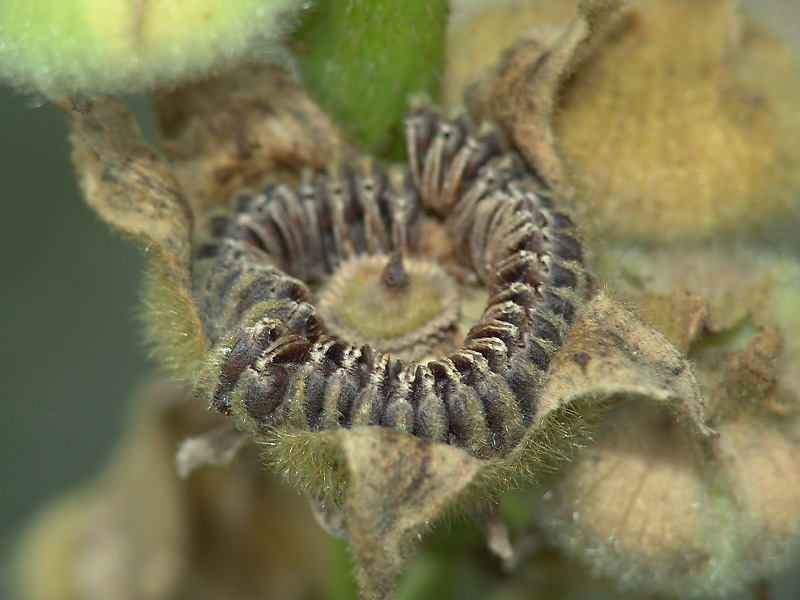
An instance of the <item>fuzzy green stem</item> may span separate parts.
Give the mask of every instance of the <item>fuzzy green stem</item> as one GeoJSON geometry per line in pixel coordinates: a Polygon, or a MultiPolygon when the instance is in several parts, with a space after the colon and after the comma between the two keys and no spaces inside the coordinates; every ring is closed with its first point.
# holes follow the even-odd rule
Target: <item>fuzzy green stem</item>
{"type": "Polygon", "coordinates": [[[301,28],[295,35],[295,44],[308,89],[350,139],[367,150],[395,158],[403,155],[401,120],[410,95],[423,92],[435,100],[440,96],[440,78],[444,61],[445,33],[448,10],[448,0],[319,0],[310,10],[301,28]]]}

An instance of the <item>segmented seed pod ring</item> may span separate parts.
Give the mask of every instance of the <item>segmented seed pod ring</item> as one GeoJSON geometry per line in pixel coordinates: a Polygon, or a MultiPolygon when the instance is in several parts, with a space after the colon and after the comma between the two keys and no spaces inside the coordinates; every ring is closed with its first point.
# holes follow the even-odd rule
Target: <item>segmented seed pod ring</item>
{"type": "Polygon", "coordinates": [[[193,266],[195,294],[213,348],[197,387],[217,411],[235,416],[240,425],[262,439],[281,426],[308,431],[364,425],[383,426],[427,439],[459,446],[479,458],[503,456],[516,446],[536,419],[539,394],[552,357],[589,292],[577,226],[513,151],[504,151],[499,135],[491,131],[477,132],[465,116],[448,120],[430,107],[419,107],[405,119],[409,163],[379,170],[366,160],[354,172],[336,171],[308,178],[295,190],[285,185],[267,185],[258,193],[237,196],[229,213],[212,220],[205,241],[197,246],[193,266]],[[482,287],[489,300],[474,324],[463,325],[459,304],[465,286],[482,287]]]}

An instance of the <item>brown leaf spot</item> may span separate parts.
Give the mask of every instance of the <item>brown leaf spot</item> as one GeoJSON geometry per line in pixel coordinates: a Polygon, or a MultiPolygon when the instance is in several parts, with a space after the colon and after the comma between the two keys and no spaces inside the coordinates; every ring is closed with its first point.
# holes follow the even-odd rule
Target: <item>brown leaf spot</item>
{"type": "Polygon", "coordinates": [[[574,354],[573,355],[573,361],[580,366],[582,373],[586,374],[586,370],[587,366],[591,360],[591,356],[585,352],[579,352],[574,354]]]}

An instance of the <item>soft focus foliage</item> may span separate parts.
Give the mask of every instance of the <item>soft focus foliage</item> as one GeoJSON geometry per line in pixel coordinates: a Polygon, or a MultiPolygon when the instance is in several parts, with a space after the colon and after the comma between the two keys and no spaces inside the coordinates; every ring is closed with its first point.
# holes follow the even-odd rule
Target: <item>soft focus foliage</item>
{"type": "Polygon", "coordinates": [[[134,93],[157,87],[169,87],[216,69],[227,67],[251,55],[284,28],[282,13],[298,3],[291,0],[157,0],[146,2],[127,0],[36,0],[4,0],[0,5],[0,77],[29,92],[37,92],[51,99],[67,96],[84,100],[103,94],[134,93]]]}

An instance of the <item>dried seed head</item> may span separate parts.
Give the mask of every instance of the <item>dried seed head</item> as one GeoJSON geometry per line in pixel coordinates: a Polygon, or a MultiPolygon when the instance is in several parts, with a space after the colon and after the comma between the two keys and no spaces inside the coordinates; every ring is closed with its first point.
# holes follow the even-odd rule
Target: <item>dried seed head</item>
{"type": "Polygon", "coordinates": [[[537,399],[543,377],[588,291],[581,244],[573,221],[512,152],[504,153],[495,133],[478,134],[464,116],[448,120],[427,107],[418,107],[405,121],[410,164],[381,171],[364,162],[355,174],[332,168],[325,176],[308,176],[295,191],[284,185],[268,185],[258,194],[238,195],[230,213],[212,220],[206,240],[196,248],[193,268],[196,297],[213,348],[197,387],[218,411],[236,416],[242,426],[262,438],[284,423],[303,432],[361,425],[380,425],[428,439],[457,445],[480,457],[504,455],[514,449],[537,414],[537,399]],[[488,302],[481,315],[462,332],[457,331],[460,292],[450,271],[485,286],[488,302]]]}

